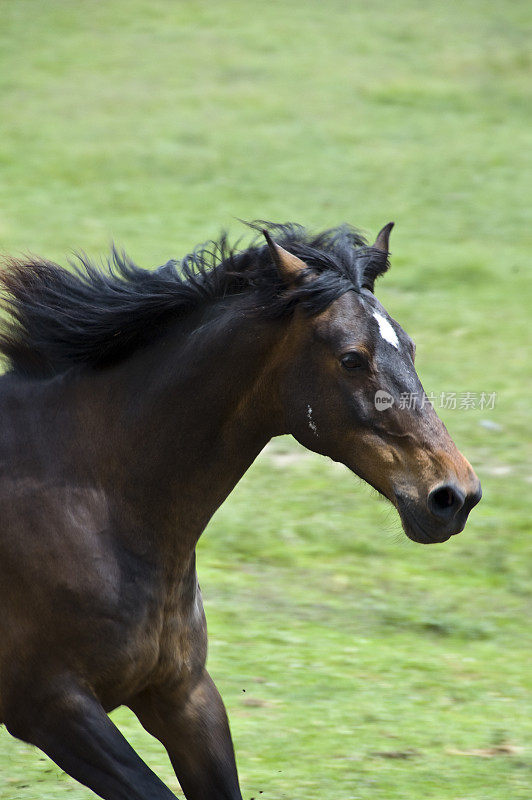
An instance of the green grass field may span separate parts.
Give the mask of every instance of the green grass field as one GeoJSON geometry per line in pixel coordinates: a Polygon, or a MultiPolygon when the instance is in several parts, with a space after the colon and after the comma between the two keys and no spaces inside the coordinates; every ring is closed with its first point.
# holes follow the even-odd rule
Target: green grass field
{"type": "MultiPolygon", "coordinates": [[[[277,440],[259,459],[216,516],[199,545],[199,569],[210,629],[209,667],[227,703],[245,798],[305,800],[529,800],[532,796],[532,579],[530,419],[531,384],[529,380],[531,204],[530,6],[528,2],[385,0],[379,3],[303,0],[270,3],[149,0],[66,1],[2,0],[0,11],[0,249],[9,252],[31,251],[63,262],[73,249],[104,255],[112,238],[145,267],[179,256],[225,227],[239,235],[238,217],[300,221],[318,229],[346,220],[370,232],[394,218],[392,271],[378,287],[379,298],[418,343],[418,368],[427,392],[497,392],[495,409],[443,410],[444,422],[481,477],[485,496],[463,534],[442,546],[424,547],[406,540],[393,511],[345,470],[302,450],[290,439],[277,440]]],[[[3,728],[0,732],[0,800],[88,799],[92,794],[61,773],[43,754],[11,738],[3,728]]],[[[112,715],[130,741],[177,793],[178,788],[165,754],[125,710],[112,715]]]]}

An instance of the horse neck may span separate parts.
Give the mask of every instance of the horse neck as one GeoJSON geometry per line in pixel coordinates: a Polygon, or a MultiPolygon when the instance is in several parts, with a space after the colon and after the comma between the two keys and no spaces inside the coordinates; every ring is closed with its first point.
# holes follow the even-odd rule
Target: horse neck
{"type": "Polygon", "coordinates": [[[284,431],[276,381],[275,355],[286,323],[261,321],[247,314],[233,302],[209,314],[187,332],[180,326],[149,348],[97,377],[99,397],[92,420],[92,438],[99,443],[95,449],[113,494],[138,518],[146,519],[166,537],[178,535],[181,542],[195,543],[213,513],[224,500],[271,437],[284,431]]]}

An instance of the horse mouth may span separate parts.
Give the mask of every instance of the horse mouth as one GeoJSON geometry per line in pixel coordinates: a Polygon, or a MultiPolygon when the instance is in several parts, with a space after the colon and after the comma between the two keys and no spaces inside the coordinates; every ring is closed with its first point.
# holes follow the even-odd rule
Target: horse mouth
{"type": "Polygon", "coordinates": [[[453,536],[461,532],[464,526],[451,530],[444,528],[425,525],[412,510],[408,508],[404,500],[398,496],[396,505],[401,521],[403,529],[406,534],[412,541],[422,544],[430,544],[443,543],[447,541],[453,536]]]}

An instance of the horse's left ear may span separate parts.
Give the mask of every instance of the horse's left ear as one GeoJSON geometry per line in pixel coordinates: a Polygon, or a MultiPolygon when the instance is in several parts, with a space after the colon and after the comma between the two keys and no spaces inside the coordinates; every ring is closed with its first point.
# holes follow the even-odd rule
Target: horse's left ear
{"type": "Polygon", "coordinates": [[[290,253],[274,241],[267,230],[262,231],[268,245],[271,256],[281,276],[287,283],[294,283],[306,268],[307,270],[307,265],[302,260],[290,253]]]}
{"type": "Polygon", "coordinates": [[[395,222],[390,222],[382,228],[378,234],[373,247],[386,253],[390,252],[389,251],[389,239],[392,228],[393,229],[395,222]]]}
{"type": "Polygon", "coordinates": [[[389,251],[389,238],[391,230],[394,226],[394,222],[390,222],[381,229],[372,247],[363,251],[360,260],[361,283],[362,287],[373,293],[375,281],[378,276],[383,274],[389,267],[388,257],[389,251]]]}

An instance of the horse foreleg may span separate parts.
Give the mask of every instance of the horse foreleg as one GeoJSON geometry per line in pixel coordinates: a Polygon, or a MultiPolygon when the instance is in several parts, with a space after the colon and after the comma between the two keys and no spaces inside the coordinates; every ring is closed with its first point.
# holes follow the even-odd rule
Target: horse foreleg
{"type": "Polygon", "coordinates": [[[234,753],[226,712],[221,698],[208,672],[204,670],[200,679],[184,697],[182,687],[172,688],[150,687],[129,704],[145,729],[161,741],[168,753],[183,791],[188,800],[242,800],[238,779],[234,753]]]}
{"type": "Polygon", "coordinates": [[[27,692],[22,700],[15,704],[5,725],[13,735],[38,747],[66,772],[105,800],[175,800],[175,796],[146,765],[128,743],[109,718],[96,698],[79,686],[63,686],[51,692],[27,692]]]}

